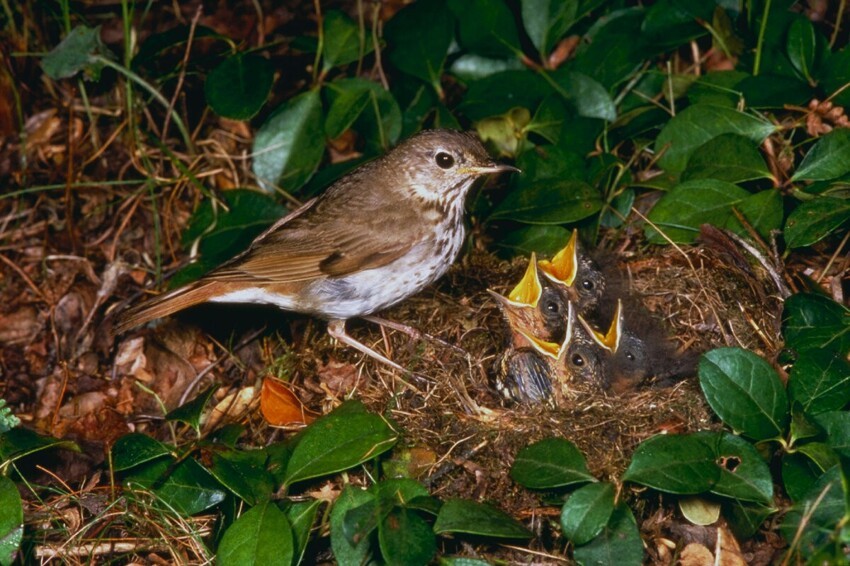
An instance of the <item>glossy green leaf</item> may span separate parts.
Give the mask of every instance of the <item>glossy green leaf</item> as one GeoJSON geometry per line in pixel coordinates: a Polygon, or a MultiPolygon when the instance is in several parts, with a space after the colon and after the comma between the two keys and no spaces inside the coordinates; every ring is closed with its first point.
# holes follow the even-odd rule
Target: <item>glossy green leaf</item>
{"type": "Polygon", "coordinates": [[[306,550],[309,542],[310,536],[319,508],[324,501],[317,499],[299,502],[294,502],[285,509],[285,515],[292,528],[294,547],[295,564],[303,563],[306,550]]]}
{"type": "Polygon", "coordinates": [[[728,521],[734,535],[740,540],[746,540],[754,536],[766,519],[771,515],[777,512],[776,508],[738,501],[725,501],[723,505],[723,515],[728,521]]]}
{"type": "Polygon", "coordinates": [[[816,46],[815,30],[811,21],[807,18],[802,16],[795,19],[792,23],[789,29],[786,49],[788,57],[794,67],[805,80],[810,81],[814,66],[816,46]]]}
{"type": "Polygon", "coordinates": [[[362,30],[362,38],[360,26],[343,12],[336,10],[328,10],[323,17],[324,44],[323,59],[323,67],[324,71],[356,61],[373,50],[374,46],[367,29],[362,30]]]}
{"type": "Polygon", "coordinates": [[[779,531],[787,542],[795,541],[798,545],[793,549],[794,554],[798,553],[803,560],[832,543],[839,522],[845,514],[844,496],[842,488],[839,467],[835,466],[818,479],[807,492],[804,498],[795,504],[785,516],[779,531]]]}
{"type": "Polygon", "coordinates": [[[595,79],[584,74],[563,68],[551,74],[558,87],[558,92],[574,106],[578,115],[584,117],[612,121],[616,119],[616,108],[612,98],[604,86],[595,79]]]}
{"type": "Polygon", "coordinates": [[[520,450],[511,467],[510,474],[512,479],[523,486],[535,489],[546,489],[596,481],[594,477],[590,474],[584,457],[575,445],[566,439],[558,438],[547,438],[532,444],[520,450]]]}
{"type": "MultiPolygon", "coordinates": [[[[774,232],[780,230],[784,216],[784,206],[782,194],[779,190],[766,189],[750,195],[734,206],[735,210],[744,216],[751,227],[766,240],[770,240],[774,232]]],[[[730,230],[742,236],[749,237],[749,231],[738,221],[737,216],[733,214],[729,219],[725,227],[730,230]]]]}
{"type": "MultiPolygon", "coordinates": [[[[850,458],[850,411],[836,411],[823,412],[815,418],[819,425],[823,428],[826,433],[828,447],[838,455],[844,458],[850,458]]],[[[821,458],[821,461],[813,460],[820,465],[821,469],[829,461],[821,458]]]]}
{"type": "Polygon", "coordinates": [[[521,71],[526,69],[519,59],[504,59],[485,57],[471,53],[467,53],[459,57],[452,62],[449,71],[463,82],[473,82],[504,71],[521,71]]]}
{"type": "Polygon", "coordinates": [[[789,420],[789,406],[784,387],[775,369],[766,361],[752,352],[738,348],[717,348],[706,353],[700,358],[699,367],[700,384],[707,401],[717,415],[735,431],[756,440],[768,440],[782,437],[787,428],[789,420]]]}
{"type": "Polygon", "coordinates": [[[412,479],[406,478],[391,478],[379,482],[372,487],[372,491],[376,492],[384,501],[388,501],[392,504],[404,504],[416,498],[429,496],[428,490],[420,483],[412,479]]]}
{"type": "Polygon", "coordinates": [[[605,564],[621,566],[639,566],[643,564],[644,554],[643,543],[634,516],[628,506],[624,503],[620,503],[615,509],[610,518],[607,525],[597,537],[589,543],[575,548],[573,556],[579,565],[601,565],[605,564]]]}
{"type": "Polygon", "coordinates": [[[512,251],[511,255],[529,255],[533,252],[538,253],[542,256],[553,256],[564,247],[564,243],[568,241],[571,231],[562,226],[552,225],[529,225],[512,231],[495,243],[501,248],[512,251]]]}
{"type": "Polygon", "coordinates": [[[258,55],[238,53],[227,58],[209,73],[204,85],[205,96],[208,104],[218,115],[235,120],[247,120],[256,115],[265,103],[271,90],[274,77],[274,67],[269,60],[258,55]]]}
{"type": "Polygon", "coordinates": [[[142,488],[154,492],[164,504],[182,514],[191,515],[202,512],[224,501],[226,493],[221,486],[209,472],[195,460],[190,458],[177,462],[170,458],[160,458],[137,467],[125,480],[125,485],[131,489],[142,488]]]}
{"type": "MultiPolygon", "coordinates": [[[[745,78],[736,85],[736,90],[740,91],[744,99],[750,108],[757,108],[762,109],[773,108],[780,109],[789,104],[805,106],[814,94],[812,88],[805,82],[794,76],[789,76],[767,73],[763,73],[758,75],[745,78]]],[[[794,72],[789,68],[788,73],[794,72]]]]}
{"type": "Polygon", "coordinates": [[[498,538],[531,538],[531,534],[524,526],[501,510],[488,504],[462,499],[448,499],[442,506],[433,527],[434,532],[439,534],[448,533],[461,533],[498,538]]]}
{"type": "Polygon", "coordinates": [[[817,436],[822,432],[820,428],[811,417],[804,412],[804,408],[801,402],[792,397],[790,398],[791,406],[791,418],[790,435],[789,439],[792,444],[796,444],[800,440],[813,438],[817,436]]]}
{"type": "Polygon", "coordinates": [[[602,207],[603,203],[597,190],[584,182],[552,180],[536,182],[510,192],[505,199],[492,214],[491,219],[509,219],[531,224],[563,224],[577,221],[597,213],[602,207]]]}
{"type": "Polygon", "coordinates": [[[607,524],[614,510],[615,488],[612,484],[604,482],[590,484],[580,488],[571,494],[562,509],[560,519],[563,535],[575,545],[585,544],[598,535],[607,524]]]}
{"type": "Polygon", "coordinates": [[[846,106],[850,105],[850,90],[842,88],[848,83],[850,83],[850,48],[846,48],[832,53],[817,70],[817,79],[830,100],[835,104],[839,106],[846,106]]]}
{"type": "Polygon", "coordinates": [[[742,136],[758,144],[762,143],[766,137],[776,130],[776,126],[761,117],[731,108],[706,104],[695,104],[678,113],[660,132],[655,143],[656,151],[664,151],[663,155],[659,158],[658,163],[664,169],[671,172],[681,172],[686,169],[688,161],[695,150],[710,140],[720,135],[732,133],[742,136]]]}
{"type": "Polygon", "coordinates": [[[529,37],[536,48],[541,59],[545,61],[552,49],[558,41],[576,21],[579,5],[578,0],[521,0],[521,7],[522,22],[529,37]]]}
{"type": "Polygon", "coordinates": [[[183,24],[174,26],[162,32],[153,33],[143,40],[137,52],[133,58],[132,67],[135,71],[140,67],[147,66],[154,62],[159,62],[167,51],[175,48],[184,46],[191,40],[197,42],[208,39],[213,39],[224,44],[229,42],[230,38],[217,32],[208,26],[183,24]]]}
{"type": "Polygon", "coordinates": [[[394,507],[381,522],[378,529],[378,537],[382,556],[388,565],[428,564],[436,553],[437,547],[435,534],[428,523],[414,511],[400,507],[394,507]]]}
{"type": "Polygon", "coordinates": [[[522,153],[517,157],[516,166],[522,171],[511,177],[512,185],[517,188],[522,188],[537,181],[548,180],[561,180],[582,181],[586,179],[586,166],[584,158],[576,152],[558,145],[537,145],[522,153]]]}
{"type": "Polygon", "coordinates": [[[677,497],[677,506],[683,517],[689,522],[695,525],[702,526],[706,526],[714,524],[719,518],[721,511],[721,506],[719,502],[696,495],[677,497]]]}
{"type": "Polygon", "coordinates": [[[183,422],[193,427],[196,431],[200,431],[201,420],[205,407],[218,388],[218,385],[212,385],[200,393],[193,399],[180,406],[166,414],[165,419],[168,421],[178,421],[183,422]]]}
{"type": "Polygon", "coordinates": [[[4,476],[0,476],[0,565],[9,566],[14,562],[23,538],[23,507],[19,492],[13,481],[4,476]]]}
{"type": "Polygon", "coordinates": [[[473,121],[477,121],[492,116],[502,115],[514,108],[519,107],[530,110],[536,108],[543,100],[554,92],[553,88],[539,75],[528,70],[497,72],[496,73],[470,83],[460,103],[457,107],[457,111],[463,114],[473,121]],[[493,92],[498,92],[500,96],[493,96],[493,92]]]}
{"type": "Polygon", "coordinates": [[[583,40],[576,51],[572,69],[593,78],[609,91],[616,85],[626,82],[640,69],[642,62],[656,51],[648,43],[645,35],[640,31],[645,14],[645,9],[637,7],[613,11],[607,14],[605,18],[599,18],[583,36],[583,40]]]}
{"type": "Polygon", "coordinates": [[[786,242],[791,249],[811,245],[821,240],[844,225],[850,218],[850,201],[824,196],[802,203],[793,210],[786,221],[784,234],[786,242]]]}
{"type": "Polygon", "coordinates": [[[790,373],[788,384],[788,390],[789,398],[793,401],[799,401],[807,414],[812,415],[842,408],[850,402],[850,364],[834,351],[819,349],[811,349],[799,353],[798,357],[790,373]]]}
{"type": "Polygon", "coordinates": [[[720,477],[710,491],[715,494],[737,500],[754,502],[766,505],[771,505],[773,501],[773,480],[767,464],[753,445],[739,436],[727,433],[723,433],[717,446],[717,464],[720,469],[720,477]]]}
{"type": "Polygon", "coordinates": [[[348,484],[333,503],[330,516],[331,545],[336,561],[342,566],[359,566],[364,563],[370,552],[370,537],[365,537],[353,544],[346,536],[344,526],[346,514],[351,510],[374,500],[375,495],[348,484]]]}
{"type": "Polygon", "coordinates": [[[808,151],[792,177],[791,181],[812,181],[836,179],[850,173],[850,129],[844,128],[838,128],[822,136],[808,151]]]}
{"type": "Polygon", "coordinates": [[[268,192],[273,192],[275,186],[279,186],[290,192],[299,188],[312,176],[321,161],[325,147],[324,133],[321,99],[317,90],[311,90],[298,95],[290,99],[273,112],[256,133],[253,146],[253,171],[263,189],[268,192]]]}
{"type": "Polygon", "coordinates": [[[326,85],[331,104],[326,123],[326,130],[329,136],[335,137],[351,127],[363,133],[369,146],[375,151],[386,151],[397,141],[401,132],[402,122],[401,110],[390,92],[377,83],[359,78],[344,78],[326,85]]]}
{"type": "Polygon", "coordinates": [[[363,412],[349,412],[337,410],[315,421],[301,434],[288,462],[284,478],[287,484],[337,472],[356,466],[375,457],[389,449],[397,442],[398,435],[381,416],[363,412]]]}
{"type": "Polygon", "coordinates": [[[125,470],[161,457],[172,454],[172,448],[147,435],[139,433],[131,433],[117,439],[111,449],[112,468],[118,471],[125,470]]]}
{"type": "Polygon", "coordinates": [[[285,515],[273,503],[264,502],[247,511],[224,532],[216,555],[217,563],[227,566],[235,566],[274,565],[291,566],[294,555],[294,543],[290,524],[285,515]]]}
{"type": "Polygon", "coordinates": [[[759,151],[755,142],[748,138],[734,133],[718,135],[694,150],[687,162],[687,166],[681,176],[681,181],[712,178],[732,183],[736,183],[760,179],[771,179],[772,175],[759,151]]]}
{"type": "Polygon", "coordinates": [[[803,453],[796,452],[794,453],[783,453],[781,463],[781,470],[782,484],[787,495],[795,503],[800,501],[811,487],[824,472],[813,460],[803,453]]]}
{"type": "Polygon", "coordinates": [[[651,5],[648,10],[642,26],[642,31],[655,42],[665,46],[678,46],[698,37],[708,34],[708,29],[704,22],[711,22],[715,4],[711,2],[692,2],[680,0],[660,0],[651,5]]]}
{"type": "Polygon", "coordinates": [[[58,448],[80,452],[79,446],[73,442],[41,435],[25,428],[18,427],[10,430],[0,435],[0,462],[6,464],[44,450],[58,448]]]}
{"type": "Polygon", "coordinates": [[[637,447],[628,468],[623,476],[623,480],[641,484],[664,492],[680,494],[698,494],[710,490],[720,478],[720,471],[715,462],[715,453],[714,442],[704,435],[690,434],[692,435],[657,435],[646,440],[637,447]]]}
{"type": "Polygon", "coordinates": [[[459,30],[459,40],[462,47],[480,55],[506,58],[522,52],[521,50],[514,17],[504,0],[448,0],[449,7],[457,19],[459,30]]]}
{"type": "Polygon", "coordinates": [[[111,58],[111,54],[106,48],[100,38],[100,26],[92,28],[81,25],[72,29],[64,39],[43,58],[41,64],[44,71],[49,77],[55,80],[71,77],[81,71],[85,72],[84,77],[91,80],[99,80],[104,64],[97,58],[102,57],[111,58]]]}
{"type": "Polygon", "coordinates": [[[787,347],[800,351],[815,348],[823,348],[845,354],[850,350],[850,310],[825,296],[814,294],[798,294],[790,297],[785,301],[783,316],[784,327],[783,332],[787,347]]]}
{"type": "Polygon", "coordinates": [[[442,91],[440,84],[447,53],[453,38],[455,19],[444,0],[422,0],[408,5],[398,12],[385,26],[384,35],[388,42],[388,59],[398,69],[422,80],[433,86],[438,93],[442,91]]]}
{"type": "MultiPolygon", "coordinates": [[[[733,184],[714,179],[701,179],[684,182],[678,185],[660,199],[647,216],[668,238],[677,243],[693,243],[699,233],[700,226],[706,223],[721,227],[727,226],[734,218],[731,207],[739,206],[750,196],[749,192],[733,184]]],[[[647,225],[645,231],[650,243],[667,243],[666,239],[652,226],[647,225]]]]}
{"type": "Polygon", "coordinates": [[[561,134],[569,119],[569,113],[562,98],[558,94],[553,94],[544,99],[543,101],[534,112],[531,122],[526,125],[525,131],[536,133],[551,143],[555,144],[559,141],[561,134]]]}
{"type": "Polygon", "coordinates": [[[229,451],[213,452],[210,472],[222,485],[250,505],[255,505],[270,498],[274,490],[274,479],[265,467],[266,455],[263,451],[257,450],[248,451],[238,450],[227,450],[229,451]]]}

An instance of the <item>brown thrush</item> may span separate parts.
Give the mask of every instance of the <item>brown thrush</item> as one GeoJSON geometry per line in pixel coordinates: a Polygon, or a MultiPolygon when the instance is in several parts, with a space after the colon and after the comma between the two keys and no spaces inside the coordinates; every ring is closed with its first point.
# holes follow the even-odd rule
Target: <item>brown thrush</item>
{"type": "Polygon", "coordinates": [[[370,314],[402,301],[442,276],[454,261],[466,236],[463,219],[465,197],[475,180],[486,174],[518,170],[492,161],[479,140],[469,133],[446,130],[429,130],[411,137],[383,156],[361,166],[334,183],[322,194],[280,220],[254,240],[247,250],[195,282],[162,295],[128,310],[116,326],[117,333],[203,302],[260,303],[328,319],[329,335],[397,369],[404,369],[345,333],[345,320],[370,314]]]}

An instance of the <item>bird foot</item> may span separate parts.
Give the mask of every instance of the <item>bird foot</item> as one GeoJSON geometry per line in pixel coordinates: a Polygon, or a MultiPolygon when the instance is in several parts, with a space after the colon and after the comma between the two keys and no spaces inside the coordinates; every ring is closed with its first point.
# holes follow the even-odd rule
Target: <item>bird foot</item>
{"type": "Polygon", "coordinates": [[[420,340],[425,339],[438,344],[444,347],[455,351],[467,357],[468,352],[462,348],[435,336],[421,331],[413,327],[400,323],[379,317],[370,315],[361,317],[362,319],[396,331],[402,332],[415,340],[420,340]]]}
{"type": "Polygon", "coordinates": [[[355,349],[368,356],[405,374],[409,374],[415,377],[430,381],[426,376],[411,371],[405,368],[350,336],[345,329],[345,320],[331,320],[328,324],[328,332],[331,337],[355,349]]]}

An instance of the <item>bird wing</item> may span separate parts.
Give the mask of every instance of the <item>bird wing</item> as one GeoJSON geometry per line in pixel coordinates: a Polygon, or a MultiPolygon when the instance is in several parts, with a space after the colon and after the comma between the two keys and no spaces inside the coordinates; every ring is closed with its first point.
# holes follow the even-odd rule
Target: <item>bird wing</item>
{"type": "Polygon", "coordinates": [[[279,284],[310,280],[325,277],[338,277],[354,272],[383,266],[401,257],[424,238],[425,230],[418,227],[416,213],[403,207],[388,207],[378,200],[362,193],[340,202],[336,199],[321,199],[302,212],[280,222],[256,239],[244,253],[210,273],[206,278],[223,281],[279,284]]]}

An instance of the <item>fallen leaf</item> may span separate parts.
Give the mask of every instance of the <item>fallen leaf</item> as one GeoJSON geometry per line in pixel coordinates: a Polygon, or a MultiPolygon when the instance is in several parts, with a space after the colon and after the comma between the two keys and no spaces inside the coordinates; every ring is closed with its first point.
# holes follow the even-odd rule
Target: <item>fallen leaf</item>
{"type": "Polygon", "coordinates": [[[305,407],[291,390],[280,380],[273,378],[266,378],[263,382],[260,400],[261,411],[266,421],[273,426],[281,426],[300,423],[308,424],[314,420],[318,415],[305,407]]]}

